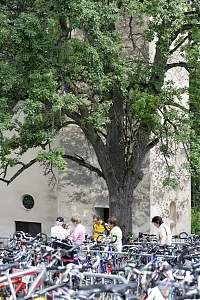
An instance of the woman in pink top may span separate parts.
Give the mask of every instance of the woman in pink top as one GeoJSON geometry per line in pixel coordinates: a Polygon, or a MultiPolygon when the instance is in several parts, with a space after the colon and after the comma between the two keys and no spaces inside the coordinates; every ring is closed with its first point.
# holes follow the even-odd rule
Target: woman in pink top
{"type": "Polygon", "coordinates": [[[70,236],[71,241],[72,239],[73,244],[77,245],[81,245],[85,240],[85,235],[86,231],[84,226],[81,224],[81,220],[79,216],[77,215],[75,215],[71,217],[71,221],[73,225],[73,229],[74,228],[70,236]]]}

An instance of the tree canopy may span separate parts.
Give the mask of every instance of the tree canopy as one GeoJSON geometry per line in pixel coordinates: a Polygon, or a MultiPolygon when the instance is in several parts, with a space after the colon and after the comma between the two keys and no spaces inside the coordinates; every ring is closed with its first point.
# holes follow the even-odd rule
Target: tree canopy
{"type": "MultiPolygon", "coordinates": [[[[185,53],[192,46],[194,30],[198,36],[200,9],[199,1],[169,0],[67,0],[48,1],[40,0],[2,0],[0,15],[0,126],[1,139],[0,143],[1,179],[9,184],[24,170],[38,161],[45,161],[54,167],[64,168],[64,159],[69,158],[97,173],[106,180],[110,196],[110,207],[117,201],[119,191],[131,196],[134,189],[142,178],[141,166],[145,156],[149,150],[160,142],[160,149],[166,157],[171,154],[169,139],[183,143],[186,149],[188,140],[191,135],[191,120],[188,116],[191,112],[183,102],[182,94],[188,91],[179,88],[171,81],[165,81],[165,73],[172,68],[185,68],[189,74],[197,60],[191,52],[187,63],[185,53]],[[62,149],[57,149],[50,147],[60,130],[72,123],[80,127],[96,153],[100,168],[94,167],[82,158],[64,153],[62,149]],[[38,148],[38,155],[32,160],[26,163],[20,158],[31,148],[38,148]],[[13,177],[7,179],[7,169],[17,165],[19,169],[13,177]],[[153,41],[155,55],[149,53],[149,45],[153,41]],[[18,118],[18,111],[23,111],[23,119],[18,118]]],[[[130,203],[130,198],[127,203],[127,208],[130,203]]]]}
{"type": "MultiPolygon", "coordinates": [[[[199,30],[193,30],[193,42],[191,47],[188,53],[188,59],[193,67],[191,71],[190,78],[190,90],[189,88],[190,96],[190,102],[191,128],[193,132],[191,136],[190,143],[191,165],[192,177],[192,205],[194,208],[194,214],[196,207],[199,211],[200,205],[200,155],[199,157],[200,149],[200,58],[200,34],[199,30]]],[[[196,225],[196,229],[198,227],[199,221],[196,225]]],[[[198,220],[199,216],[199,212],[195,212],[198,214],[198,220]]],[[[197,221],[195,219],[194,223],[197,221]]]]}

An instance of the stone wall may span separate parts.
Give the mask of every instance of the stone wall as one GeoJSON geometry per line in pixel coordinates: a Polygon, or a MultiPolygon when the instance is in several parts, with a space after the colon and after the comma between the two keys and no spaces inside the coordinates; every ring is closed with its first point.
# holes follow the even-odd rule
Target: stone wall
{"type": "MultiPolygon", "coordinates": [[[[171,226],[173,233],[178,233],[182,231],[190,232],[190,225],[191,221],[190,210],[190,177],[186,169],[184,169],[182,164],[185,163],[185,157],[183,149],[179,148],[176,157],[173,158],[179,180],[179,184],[176,189],[164,187],[163,183],[166,173],[166,165],[163,156],[160,154],[159,147],[155,147],[146,158],[143,168],[144,176],[134,193],[133,200],[133,232],[137,235],[139,231],[144,232],[149,232],[153,230],[151,226],[151,218],[155,215],[161,215],[171,226]]],[[[96,213],[98,207],[107,208],[109,205],[108,194],[105,182],[94,173],[72,161],[67,160],[66,170],[59,173],[58,180],[58,188],[57,192],[58,202],[58,214],[64,216],[68,222],[72,214],[79,213],[82,217],[82,221],[90,234],[92,215],[96,213]]],[[[75,126],[63,130],[59,138],[60,145],[64,147],[67,154],[77,154],[93,164],[98,166],[96,157],[91,147],[86,140],[80,129],[75,126]]]]}
{"type": "MultiPolygon", "coordinates": [[[[68,222],[72,214],[77,213],[81,214],[82,220],[88,231],[89,234],[91,230],[91,223],[93,214],[97,213],[100,207],[105,208],[109,208],[109,203],[107,187],[104,180],[94,173],[72,161],[68,160],[66,162],[66,170],[59,173],[58,180],[58,208],[59,214],[65,217],[68,222]]],[[[137,235],[139,231],[149,232],[150,199],[150,174],[149,170],[150,158],[148,154],[143,166],[144,178],[135,191],[133,199],[133,230],[137,235]]],[[[97,160],[92,148],[86,140],[80,129],[76,126],[72,126],[71,128],[67,128],[62,131],[57,142],[65,149],[66,153],[72,155],[76,154],[81,156],[92,164],[98,166],[97,160]]]]}
{"type": "MultiPolygon", "coordinates": [[[[59,173],[57,193],[58,197],[58,210],[59,214],[65,217],[68,222],[73,213],[78,213],[82,216],[82,221],[87,228],[89,234],[91,230],[92,215],[96,213],[95,207],[108,207],[108,195],[105,182],[94,173],[72,161],[67,160],[66,170],[59,173]]],[[[95,165],[98,165],[95,156],[91,147],[86,140],[80,129],[76,125],[68,128],[63,129],[59,137],[58,142],[65,150],[67,154],[75,155],[76,154],[81,156],[88,161],[95,165]]]]}
{"type": "MultiPolygon", "coordinates": [[[[151,209],[150,218],[156,215],[161,215],[170,226],[174,235],[184,231],[191,233],[191,180],[190,175],[186,167],[187,159],[184,147],[180,144],[176,145],[172,145],[174,156],[170,158],[169,163],[174,166],[174,175],[177,180],[178,185],[175,189],[163,186],[163,181],[166,176],[166,162],[161,154],[159,150],[159,145],[151,150],[150,159],[150,170],[151,174],[150,191],[150,201],[151,209]]],[[[175,87],[184,88],[188,87],[189,83],[189,74],[184,68],[176,67],[167,71],[165,79],[165,82],[171,81],[175,87]]],[[[184,57],[180,52],[176,51],[167,63],[173,63],[179,61],[184,61],[184,57]]],[[[184,92],[180,104],[187,107],[189,98],[188,94],[184,92]]],[[[150,58],[152,62],[155,52],[155,43],[150,43],[150,58]]],[[[150,231],[154,231],[153,225],[150,231]]],[[[178,108],[177,113],[178,115],[178,108]]]]}
{"type": "MultiPolygon", "coordinates": [[[[187,171],[183,165],[186,161],[185,160],[185,153],[180,147],[177,151],[176,156],[171,162],[175,167],[176,176],[178,184],[176,188],[168,187],[163,187],[163,179],[167,176],[166,171],[166,163],[162,155],[160,154],[159,147],[157,147],[151,151],[151,161],[150,168],[151,172],[150,195],[150,202],[151,208],[150,219],[156,215],[161,215],[164,219],[170,226],[174,235],[184,231],[191,233],[191,187],[190,176],[187,171]]],[[[150,228],[154,231],[153,227],[150,228]]]]}

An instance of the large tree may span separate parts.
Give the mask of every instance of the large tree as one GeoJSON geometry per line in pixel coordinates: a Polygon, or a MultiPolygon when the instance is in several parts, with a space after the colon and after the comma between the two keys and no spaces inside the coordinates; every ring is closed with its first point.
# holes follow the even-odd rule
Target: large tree
{"type": "Polygon", "coordinates": [[[171,82],[165,81],[165,73],[170,69],[180,67],[190,70],[184,59],[184,52],[192,40],[192,30],[199,28],[199,1],[173,0],[56,0],[3,0],[1,5],[0,18],[0,120],[1,138],[0,142],[1,180],[9,184],[23,171],[38,161],[44,160],[54,167],[63,167],[63,159],[71,159],[95,172],[105,180],[108,187],[111,213],[117,216],[122,224],[131,230],[132,220],[133,191],[142,179],[142,164],[147,153],[161,141],[161,149],[167,158],[170,152],[168,139],[186,143],[190,129],[187,107],[182,103],[182,91],[171,82]],[[69,155],[58,149],[52,149],[51,145],[61,129],[73,123],[79,126],[95,152],[100,168],[93,166],[82,157],[69,155]],[[20,158],[31,148],[38,148],[38,156],[26,163],[20,158]],[[154,42],[155,54],[150,57],[148,48],[149,42],[154,42]],[[14,166],[19,169],[12,177],[8,178],[8,169],[14,166]],[[169,61],[178,51],[180,55],[178,60],[169,61]],[[20,108],[23,112],[23,118],[19,119],[17,112],[20,108]]]}
{"type": "Polygon", "coordinates": [[[190,142],[191,166],[192,174],[192,205],[194,209],[200,209],[200,150],[200,30],[193,30],[192,45],[188,52],[188,60],[193,67],[190,73],[190,87],[189,91],[190,95],[190,100],[191,122],[191,127],[194,133],[191,137],[190,142]]]}

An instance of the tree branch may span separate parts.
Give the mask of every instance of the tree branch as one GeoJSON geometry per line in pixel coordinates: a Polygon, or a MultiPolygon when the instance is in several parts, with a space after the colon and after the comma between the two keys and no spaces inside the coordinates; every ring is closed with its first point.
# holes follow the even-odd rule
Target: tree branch
{"type": "Polygon", "coordinates": [[[79,125],[74,121],[71,120],[67,121],[63,123],[62,124],[62,128],[65,127],[66,127],[70,125],[79,125]]]}
{"type": "Polygon", "coordinates": [[[80,124],[81,126],[81,115],[79,113],[75,112],[67,112],[66,115],[70,118],[74,120],[77,125],[81,127],[80,124]]]}
{"type": "MultiPolygon", "coordinates": [[[[153,63],[152,68],[151,76],[149,80],[149,85],[150,89],[153,94],[158,94],[162,87],[164,82],[165,74],[165,67],[167,63],[167,57],[164,56],[162,52],[163,45],[160,33],[158,36],[158,39],[156,43],[156,50],[153,63]]],[[[169,47],[169,45],[166,46],[169,47]]]]}
{"type": "MultiPolygon", "coordinates": [[[[9,163],[7,163],[5,167],[4,166],[4,170],[0,173],[0,176],[2,176],[2,174],[4,179],[6,177],[9,165],[9,163]]],[[[24,163],[20,161],[19,161],[15,163],[15,166],[19,165],[24,166],[25,166],[25,163],[24,163]]]]}
{"type": "Polygon", "coordinates": [[[91,171],[96,173],[99,176],[105,179],[105,177],[102,171],[98,168],[92,165],[84,160],[83,157],[80,156],[76,154],[73,156],[74,155],[69,155],[65,154],[63,157],[63,158],[72,160],[73,161],[79,164],[80,165],[85,167],[91,171]]]}
{"type": "Polygon", "coordinates": [[[187,39],[191,37],[191,33],[188,33],[172,50],[169,51],[170,56],[171,55],[184,43],[187,39]]]}
{"type": "Polygon", "coordinates": [[[178,108],[183,111],[187,113],[188,115],[189,111],[187,108],[180,104],[176,102],[169,102],[165,104],[167,105],[165,106],[172,106],[178,108]]]}
{"type": "Polygon", "coordinates": [[[165,70],[167,71],[172,68],[178,67],[182,67],[185,68],[189,73],[189,68],[186,62],[180,62],[182,61],[174,63],[168,64],[166,65],[165,70]]]}
{"type": "Polygon", "coordinates": [[[8,180],[5,179],[5,177],[1,178],[0,177],[0,181],[2,181],[8,184],[6,185],[8,185],[13,181],[24,171],[30,167],[37,162],[37,159],[35,158],[33,159],[26,164],[23,164],[23,166],[8,180]]]}
{"type": "Polygon", "coordinates": [[[200,24],[193,24],[187,23],[189,24],[185,24],[180,27],[175,33],[172,39],[174,41],[178,36],[180,34],[186,31],[187,30],[188,30],[192,29],[196,27],[196,28],[200,28],[200,24]]]}
{"type": "Polygon", "coordinates": [[[157,136],[155,139],[149,142],[149,144],[147,144],[146,148],[146,152],[149,152],[153,147],[157,145],[160,140],[159,136],[158,138],[157,136]]]}

